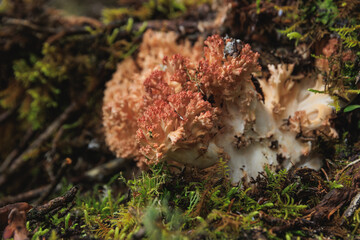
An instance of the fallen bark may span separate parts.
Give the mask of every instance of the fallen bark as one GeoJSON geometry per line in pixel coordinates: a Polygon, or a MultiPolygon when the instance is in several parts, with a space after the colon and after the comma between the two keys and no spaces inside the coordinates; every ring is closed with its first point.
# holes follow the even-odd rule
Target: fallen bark
{"type": "Polygon", "coordinates": [[[28,220],[38,220],[43,219],[44,215],[45,215],[54,210],[65,206],[69,203],[73,201],[75,197],[78,190],[78,188],[76,187],[72,187],[69,191],[62,196],[57,198],[53,199],[47,203],[46,204],[35,207],[30,211],[28,212],[27,217],[28,220]]]}

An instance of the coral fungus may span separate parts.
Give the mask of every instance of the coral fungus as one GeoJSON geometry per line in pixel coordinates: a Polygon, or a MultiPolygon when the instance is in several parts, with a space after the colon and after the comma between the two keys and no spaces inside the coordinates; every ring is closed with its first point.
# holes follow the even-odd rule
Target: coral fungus
{"type": "MultiPolygon", "coordinates": [[[[333,100],[327,95],[322,95],[307,91],[308,87],[319,90],[323,87],[321,76],[291,76],[294,65],[269,66],[271,77],[267,79],[259,79],[264,99],[257,91],[251,79],[251,74],[261,70],[257,62],[259,54],[252,51],[249,45],[236,40],[215,35],[205,40],[204,57],[200,59],[196,57],[189,58],[187,47],[183,56],[179,55],[164,57],[162,64],[153,58],[154,65],[142,66],[142,71],[131,69],[135,66],[128,66],[130,60],[126,60],[118,66],[118,71],[108,85],[104,102],[104,122],[108,145],[121,157],[139,157],[140,153],[145,157],[139,160],[148,164],[161,161],[174,161],[201,167],[207,167],[217,162],[221,158],[227,159],[233,183],[239,182],[243,178],[254,177],[263,170],[264,165],[289,167],[306,165],[317,169],[321,164],[321,158],[312,151],[317,136],[322,135],[332,138],[338,136],[329,123],[333,110],[330,106],[333,100]],[[136,134],[138,143],[134,139],[134,129],[138,129],[136,134]],[[150,66],[154,69],[150,74],[150,66]],[[128,75],[130,70],[134,73],[128,75]]],[[[168,53],[174,51],[163,50],[168,53]]]]}
{"type": "Polygon", "coordinates": [[[207,149],[209,140],[216,134],[215,127],[217,124],[217,109],[212,107],[210,103],[202,99],[201,93],[188,91],[182,91],[168,97],[167,101],[161,100],[157,100],[150,106],[147,109],[139,120],[139,128],[137,136],[142,146],[141,151],[148,160],[157,161],[165,159],[176,160],[184,163],[188,163],[202,167],[207,166],[206,162],[200,161],[194,161],[194,156],[202,157],[203,153],[203,149],[207,149]]]}
{"type": "Polygon", "coordinates": [[[173,55],[180,52],[193,61],[200,60],[202,53],[202,44],[200,41],[193,46],[187,40],[182,44],[176,43],[177,35],[173,32],[165,33],[148,30],[145,34],[136,59],[128,58],[118,65],[117,70],[113,76],[112,80],[107,83],[107,87],[105,92],[103,108],[103,121],[106,141],[112,151],[114,151],[118,157],[140,159],[144,160],[139,151],[139,146],[135,138],[138,127],[136,119],[140,118],[144,108],[143,98],[145,94],[145,89],[143,84],[147,76],[155,69],[159,69],[164,57],[173,55]]]}

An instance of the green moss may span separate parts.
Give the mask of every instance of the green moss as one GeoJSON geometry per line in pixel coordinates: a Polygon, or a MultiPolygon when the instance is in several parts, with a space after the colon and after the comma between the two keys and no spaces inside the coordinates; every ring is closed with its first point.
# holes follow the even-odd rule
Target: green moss
{"type": "Polygon", "coordinates": [[[358,38],[360,31],[360,25],[354,25],[356,26],[347,27],[331,28],[332,31],[336,32],[340,36],[343,41],[343,44],[348,48],[360,47],[360,42],[358,38]]]}
{"type": "MultiPolygon", "coordinates": [[[[299,42],[304,42],[311,46],[318,41],[323,39],[328,36],[332,35],[339,38],[338,52],[326,59],[329,63],[330,72],[322,72],[326,83],[326,86],[323,92],[331,95],[334,100],[334,106],[337,112],[341,110],[342,101],[346,101],[350,102],[354,95],[360,93],[356,86],[356,78],[359,73],[359,69],[360,43],[358,38],[360,29],[356,15],[350,16],[345,13],[355,11],[356,4],[353,0],[345,1],[322,0],[300,1],[299,7],[287,6],[276,6],[275,9],[285,12],[284,17],[291,23],[284,29],[278,31],[292,40],[294,38],[296,46],[299,42]],[[348,57],[350,53],[354,56],[349,60],[344,62],[344,57],[347,53],[348,57]]],[[[323,56],[312,56],[316,58],[326,58],[323,56]]]]}
{"type": "MultiPolygon", "coordinates": [[[[26,119],[26,121],[30,123],[31,127],[36,130],[42,127],[46,120],[46,113],[49,109],[58,107],[58,96],[60,93],[60,83],[68,79],[66,66],[57,64],[59,63],[53,57],[56,48],[51,47],[47,44],[44,44],[42,59],[32,54],[31,54],[28,59],[21,59],[14,61],[13,66],[15,79],[24,90],[25,88],[25,96],[18,96],[18,98],[23,98],[22,102],[19,109],[19,115],[20,119],[26,119]]],[[[1,102],[1,103],[5,103],[9,100],[6,99],[7,95],[5,95],[1,102]]],[[[6,108],[5,104],[2,106],[6,108]]]]}
{"type": "MultiPolygon", "coordinates": [[[[314,237],[312,230],[307,228],[289,229],[282,233],[277,235],[269,230],[276,226],[263,220],[262,215],[266,214],[271,217],[285,222],[305,217],[306,212],[309,208],[298,194],[308,187],[302,184],[298,177],[293,177],[285,170],[273,172],[266,168],[263,176],[257,179],[257,189],[249,188],[245,189],[241,186],[232,186],[228,178],[227,168],[221,163],[214,168],[207,170],[192,170],[188,172],[174,173],[170,171],[171,167],[163,164],[152,166],[148,172],[142,172],[140,176],[134,179],[127,180],[120,175],[114,176],[107,185],[97,185],[91,193],[79,195],[74,209],[68,213],[65,208],[59,211],[59,215],[48,218],[48,223],[40,226],[40,234],[44,234],[42,229],[47,229],[46,236],[50,237],[52,226],[60,226],[60,232],[56,232],[57,236],[62,236],[72,229],[82,232],[84,236],[91,236],[101,239],[131,239],[135,236],[146,239],[237,239],[242,236],[247,239],[252,233],[260,233],[271,239],[276,239],[288,237],[314,237]],[[128,190],[123,193],[114,195],[111,185],[119,182],[126,183],[128,190]]],[[[353,220],[349,220],[348,229],[356,233],[359,225],[358,217],[360,213],[356,212],[353,220]]],[[[341,177],[339,182],[329,182],[331,188],[338,188],[338,183],[344,181],[341,177]]],[[[321,183],[316,182],[320,191],[325,191],[319,187],[321,183]]],[[[35,230],[35,225],[30,227],[35,230]]]]}
{"type": "Polygon", "coordinates": [[[11,4],[9,0],[2,0],[0,3],[0,13],[5,12],[9,9],[10,5],[11,4]]]}
{"type": "Polygon", "coordinates": [[[129,17],[132,17],[144,21],[153,18],[159,18],[170,19],[178,17],[182,14],[186,12],[187,8],[198,5],[212,2],[212,0],[203,0],[199,1],[189,0],[150,0],[143,2],[141,6],[137,8],[119,7],[121,8],[105,8],[102,12],[102,21],[106,24],[119,20],[123,20],[129,17]]]}
{"type": "Polygon", "coordinates": [[[192,239],[201,235],[211,239],[222,238],[232,239],[243,231],[249,231],[257,226],[266,229],[259,217],[260,211],[264,211],[271,215],[285,219],[292,219],[301,215],[301,211],[308,206],[297,203],[290,197],[296,185],[284,186],[284,182],[287,175],[287,171],[282,171],[277,174],[267,170],[268,191],[264,197],[268,200],[261,204],[251,196],[251,189],[244,189],[240,186],[231,186],[225,166],[220,164],[215,172],[201,175],[202,181],[180,181],[181,176],[173,176],[165,166],[161,164],[153,167],[149,172],[143,172],[137,179],[125,181],[123,177],[119,178],[126,182],[130,193],[117,198],[110,198],[110,193],[98,201],[89,201],[85,200],[81,207],[84,213],[84,220],[86,229],[95,227],[96,236],[100,238],[107,237],[114,238],[116,230],[119,239],[129,239],[141,229],[144,228],[148,239],[192,239]],[[126,203],[118,205],[126,198],[126,203]]]}

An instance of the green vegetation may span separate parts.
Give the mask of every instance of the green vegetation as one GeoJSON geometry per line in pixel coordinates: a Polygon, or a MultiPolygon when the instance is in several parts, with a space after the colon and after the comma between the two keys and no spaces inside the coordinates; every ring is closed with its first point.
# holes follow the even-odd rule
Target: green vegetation
{"type": "MultiPolygon", "coordinates": [[[[360,46],[358,38],[360,31],[359,17],[356,9],[357,1],[350,0],[344,1],[322,0],[314,0],[310,1],[299,1],[299,5],[285,6],[275,6],[276,10],[284,12],[284,18],[288,20],[291,24],[284,29],[278,31],[283,35],[287,36],[290,40],[295,39],[295,44],[298,45],[300,41],[310,46],[314,45],[319,42],[326,40],[330,36],[340,39],[335,51],[331,56],[323,56],[321,52],[311,55],[317,59],[326,59],[329,63],[329,71],[322,71],[326,84],[326,88],[323,92],[331,95],[335,101],[334,106],[338,112],[344,104],[349,104],[356,95],[360,93],[356,86],[357,80],[359,76],[359,66],[360,46]],[[351,16],[348,15],[353,12],[356,12],[351,16]]],[[[349,105],[343,110],[347,113],[358,108],[353,105],[349,105]]]]}
{"type": "Polygon", "coordinates": [[[203,0],[199,1],[189,0],[149,0],[141,3],[138,7],[132,8],[127,7],[113,8],[105,8],[102,12],[102,19],[104,23],[109,23],[113,22],[117,20],[122,20],[128,18],[129,16],[144,21],[150,19],[157,18],[170,19],[178,17],[182,14],[185,13],[188,7],[199,5],[206,3],[211,3],[211,0],[203,0]]]}
{"type": "MultiPolygon", "coordinates": [[[[301,198],[301,193],[310,187],[311,182],[303,181],[292,172],[291,176],[286,170],[281,170],[277,173],[273,172],[266,168],[263,177],[257,179],[257,186],[260,190],[230,185],[225,164],[221,163],[215,167],[205,170],[188,169],[176,174],[170,172],[171,166],[160,164],[153,166],[148,172],[142,172],[136,179],[128,180],[121,176],[117,175],[107,184],[102,186],[97,185],[92,193],[78,196],[76,204],[69,214],[64,209],[50,219],[51,225],[58,227],[63,238],[67,231],[80,231],[84,235],[104,239],[131,239],[135,237],[143,237],[147,239],[195,239],[201,236],[210,239],[236,239],[242,236],[250,236],[256,231],[269,238],[276,239],[288,236],[308,237],[313,236],[310,230],[306,228],[291,229],[291,227],[275,232],[270,229],[276,228],[276,221],[284,223],[294,221],[305,217],[307,211],[315,206],[313,199],[301,198]],[[115,195],[111,192],[111,184],[119,181],[127,184],[128,191],[115,195]],[[270,223],[264,216],[270,216],[275,223],[270,223]]],[[[359,232],[359,211],[357,211],[347,228],[355,234],[359,232]]],[[[48,225],[39,227],[34,236],[44,235],[49,236],[55,234],[48,225]]],[[[334,181],[328,183],[329,187],[326,191],[343,186],[334,181]]],[[[327,184],[313,182],[317,184],[327,184]]],[[[324,190],[319,188],[319,192],[324,190]]]]}

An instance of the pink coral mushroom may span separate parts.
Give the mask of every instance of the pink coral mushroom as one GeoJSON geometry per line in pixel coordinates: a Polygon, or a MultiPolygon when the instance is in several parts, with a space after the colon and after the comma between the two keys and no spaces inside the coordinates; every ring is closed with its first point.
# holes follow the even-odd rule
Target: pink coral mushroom
{"type": "Polygon", "coordinates": [[[115,152],[118,157],[129,158],[133,158],[139,161],[140,166],[145,159],[139,151],[140,147],[135,138],[138,127],[137,122],[144,110],[144,101],[145,91],[144,82],[154,69],[160,69],[160,66],[165,56],[172,55],[180,52],[194,61],[197,61],[202,56],[202,43],[198,42],[193,46],[187,41],[181,44],[176,43],[177,35],[173,32],[165,33],[148,30],[144,35],[142,44],[140,46],[137,59],[128,58],[118,65],[117,69],[112,79],[108,82],[105,92],[103,108],[103,122],[106,141],[111,151],[115,152]]]}
{"type": "MultiPolygon", "coordinates": [[[[252,51],[249,45],[235,40],[214,35],[205,40],[204,56],[201,60],[179,55],[167,56],[153,68],[152,73],[135,71],[131,78],[131,83],[127,83],[127,71],[123,70],[124,78],[115,86],[109,83],[104,102],[104,119],[105,131],[110,148],[122,157],[134,157],[147,164],[163,161],[173,161],[205,168],[224,158],[228,161],[232,182],[237,183],[245,176],[254,177],[263,170],[264,164],[289,168],[304,165],[317,168],[321,165],[321,158],[311,150],[316,136],[322,134],[332,138],[337,136],[329,121],[333,111],[329,105],[333,102],[328,95],[317,95],[306,90],[310,88],[319,89],[323,86],[321,76],[314,78],[291,76],[294,65],[269,66],[271,77],[267,79],[259,79],[264,98],[258,93],[251,79],[251,74],[261,70],[257,62],[259,54],[252,51]],[[127,136],[123,131],[128,129],[127,136]],[[300,133],[305,137],[299,138],[300,133]]],[[[127,63],[119,64],[120,69],[127,63]]]]}

